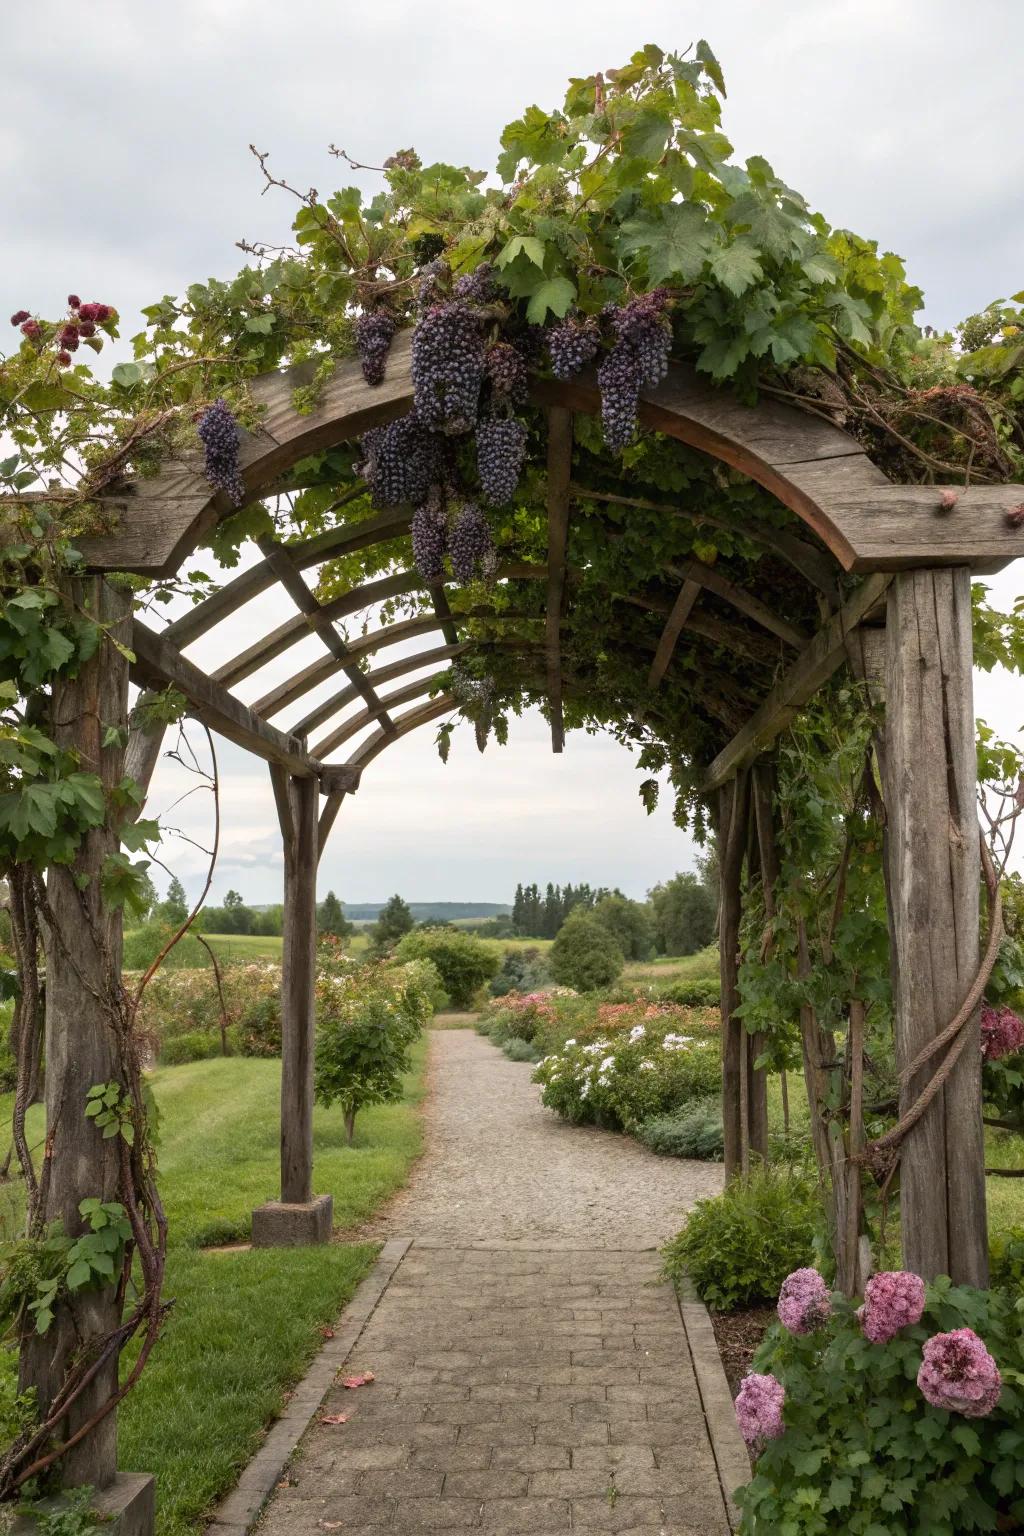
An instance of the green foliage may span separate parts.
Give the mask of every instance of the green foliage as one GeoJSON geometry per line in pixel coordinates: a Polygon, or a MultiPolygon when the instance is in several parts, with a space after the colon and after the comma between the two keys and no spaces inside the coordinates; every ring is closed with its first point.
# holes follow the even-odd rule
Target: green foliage
{"type": "MultiPolygon", "coordinates": [[[[153,919],[138,927],[125,931],[123,950],[123,966],[126,971],[144,971],[153,963],[177,931],[162,916],[153,919]]],[[[201,967],[209,961],[196,936],[190,932],[184,935],[165,956],[160,969],[192,969],[201,967]]]]}
{"type": "Polygon", "coordinates": [[[33,1520],[35,1536],[99,1536],[109,1522],[107,1517],[95,1513],[92,1508],[95,1490],[89,1486],[81,1486],[60,1492],[56,1507],[28,1504],[20,1506],[20,1512],[33,1520]]]}
{"type": "Polygon", "coordinates": [[[755,1357],[754,1369],[774,1374],[786,1388],[784,1436],[768,1443],[757,1458],[752,1481],[738,1492],[744,1536],[829,1536],[840,1530],[853,1536],[958,1536],[961,1532],[1011,1530],[1024,1515],[1021,1493],[1024,1464],[1024,1363],[1018,1301],[1001,1292],[955,1287],[943,1276],[927,1287],[927,1306],[921,1323],[904,1329],[887,1344],[872,1344],[862,1335],[852,1303],[834,1295],[832,1320],[824,1329],[797,1338],[777,1324],[755,1357]],[[966,1327],[974,1329],[996,1361],[1004,1381],[998,1407],[989,1416],[972,1420],[928,1405],[915,1385],[924,1344],[931,1335],[966,1327]]]}
{"type": "Polygon", "coordinates": [[[594,917],[607,928],[627,961],[643,961],[649,958],[655,947],[651,921],[647,909],[639,903],[631,900],[618,893],[612,893],[601,898],[594,907],[594,917]]]}
{"type": "Polygon", "coordinates": [[[733,1179],[720,1196],[699,1201],[679,1234],[664,1248],[665,1274],[677,1283],[687,1276],[706,1305],[720,1312],[774,1300],[787,1274],[814,1261],[817,1234],[822,1224],[821,1206],[815,1182],[800,1170],[754,1168],[748,1180],[733,1179]]]}
{"type": "Polygon", "coordinates": [[[531,1041],[516,1037],[510,1037],[503,1042],[502,1047],[505,1055],[514,1061],[536,1063],[540,1059],[536,1048],[531,1041]]]}
{"type": "Polygon", "coordinates": [[[608,985],[622,972],[625,962],[622,951],[607,926],[595,916],[584,911],[574,911],[560,929],[548,956],[549,970],[557,982],[581,991],[592,991],[608,985]]]}
{"type": "Polygon", "coordinates": [[[372,931],[375,947],[382,951],[392,946],[413,929],[414,921],[407,903],[396,893],[389,900],[383,909],[372,931]]]}
{"type": "Polygon", "coordinates": [[[430,988],[437,980],[417,964],[389,965],[377,963],[348,970],[347,974],[320,974],[316,988],[315,1090],[317,1101],[327,1106],[338,1102],[344,1113],[348,1139],[352,1139],[356,1114],[368,1105],[395,1101],[402,1096],[402,1078],[410,1069],[409,1048],[431,1016],[430,988]]]}
{"type": "Polygon", "coordinates": [[[596,1123],[611,1129],[631,1130],[692,1100],[706,1097],[720,1088],[721,1068],[717,1041],[684,1036],[671,1026],[676,1019],[640,1009],[627,1010],[618,1027],[566,1040],[560,1049],[542,1059],[533,1079],[542,1085],[542,1102],[573,1123],[596,1123]]]}
{"type": "Polygon", "coordinates": [[[714,938],[717,916],[715,892],[694,872],[684,872],[676,875],[670,880],[653,888],[647,895],[652,913],[655,941],[659,953],[671,955],[688,955],[705,948],[714,938]]]}
{"type": "Polygon", "coordinates": [[[661,1155],[709,1161],[722,1161],[724,1154],[724,1136],[720,1099],[700,1099],[686,1104],[678,1110],[668,1114],[652,1117],[640,1123],[635,1130],[636,1137],[653,1151],[661,1155]]]}
{"type": "Polygon", "coordinates": [[[697,1007],[705,1007],[718,1006],[721,998],[721,983],[716,978],[675,981],[655,985],[651,990],[653,997],[679,1005],[697,1007]]]}
{"type": "Polygon", "coordinates": [[[159,906],[159,916],[165,925],[173,929],[180,927],[186,920],[189,909],[184,888],[177,876],[172,876],[165,899],[159,906]]]}
{"type": "Polygon", "coordinates": [[[42,1237],[27,1237],[0,1248],[0,1333],[20,1327],[27,1320],[39,1335],[49,1332],[59,1303],[78,1292],[100,1289],[113,1283],[120,1273],[131,1230],[123,1205],[88,1197],[78,1207],[87,1229],[75,1238],[66,1234],[60,1222],[52,1223],[42,1237]]]}
{"type": "Polygon", "coordinates": [[[1004,1289],[1018,1300],[1024,1293],[1024,1225],[1014,1225],[1000,1232],[991,1233],[989,1246],[990,1268],[991,1287],[1004,1289]]]}
{"type": "Polygon", "coordinates": [[[506,950],[500,968],[489,984],[489,991],[493,997],[501,997],[511,992],[526,993],[539,990],[549,978],[548,968],[540,949],[531,947],[506,950]]]}
{"type": "Polygon", "coordinates": [[[452,1008],[469,1009],[479,989],[497,973],[499,962],[492,949],[482,942],[454,928],[440,927],[424,927],[407,933],[395,949],[395,958],[401,961],[428,960],[435,966],[452,1008]]]}
{"type": "Polygon", "coordinates": [[[340,938],[350,937],[354,931],[353,926],[345,917],[342,905],[333,891],[329,891],[324,901],[317,908],[317,924],[318,932],[340,938]]]}

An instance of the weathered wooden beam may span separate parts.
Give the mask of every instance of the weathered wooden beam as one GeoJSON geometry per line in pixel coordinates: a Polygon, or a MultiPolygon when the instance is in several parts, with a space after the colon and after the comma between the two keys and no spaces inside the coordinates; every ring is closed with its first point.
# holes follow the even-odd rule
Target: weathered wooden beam
{"type": "Polygon", "coordinates": [[[952,510],[944,511],[939,499],[943,486],[901,486],[887,482],[867,492],[849,492],[820,468],[806,483],[843,530],[852,552],[845,568],[855,572],[969,565],[976,573],[996,572],[1024,554],[1024,530],[1008,521],[1006,515],[1024,506],[1024,489],[1020,484],[955,486],[957,501],[952,510]]]}
{"type": "Polygon", "coordinates": [[[132,649],[136,658],[131,665],[132,679],[143,686],[157,691],[171,685],[185,696],[193,713],[213,730],[266,760],[280,765],[297,777],[316,777],[319,767],[309,756],[298,738],[287,735],[260,718],[248,707],[180,654],[172,644],[135,619],[132,626],[132,649]]]}
{"type": "MultiPolygon", "coordinates": [[[[455,644],[439,646],[403,657],[393,663],[375,669],[368,675],[376,690],[388,682],[423,668],[431,667],[464,653],[469,645],[469,641],[455,644]]],[[[324,724],[358,697],[357,691],[350,686],[324,700],[295,725],[295,735],[307,735],[324,724]]],[[[273,712],[257,704],[255,708],[262,716],[273,712]]]]}
{"type": "Polygon", "coordinates": [[[892,578],[883,572],[867,578],[839,612],[820,630],[749,720],[711,764],[703,785],[704,792],[709,792],[721,786],[741,768],[750,764],[781,732],[798,711],[847,658],[847,637],[878,604],[892,578]]]}
{"type": "Polygon", "coordinates": [[[670,665],[677,641],[701,592],[700,584],[691,579],[685,579],[675,600],[661,636],[648,674],[648,687],[657,687],[670,665]]]}
{"type": "Polygon", "coordinates": [[[337,791],[329,794],[325,800],[321,810],[318,823],[317,854],[318,862],[322,857],[330,834],[342,806],[345,795],[345,791],[337,791]]]}
{"type": "Polygon", "coordinates": [[[288,785],[292,836],[285,838],[284,922],[281,1007],[282,1051],[280,1152],[281,1156],[281,1200],[283,1204],[306,1205],[312,1200],[313,1139],[316,910],[316,877],[319,854],[317,785],[312,781],[291,778],[288,785]]]}
{"type": "Polygon", "coordinates": [[[378,700],[376,704],[365,708],[341,724],[312,746],[311,750],[317,758],[325,757],[356,735],[370,723],[383,720],[387,712],[428,692],[436,685],[441,674],[436,673],[414,681],[378,700]]]}
{"type": "Polygon", "coordinates": [[[171,643],[135,619],[132,625],[132,648],[135,658],[131,665],[131,677],[141,686],[157,690],[170,686],[178,690],[188,701],[191,711],[214,731],[271,763],[276,763],[295,777],[318,779],[326,767],[309,755],[301,739],[284,733],[261,718],[252,710],[179,653],[171,643]]]}
{"type": "Polygon", "coordinates": [[[552,752],[561,753],[564,747],[564,732],[561,677],[560,630],[564,592],[573,444],[573,418],[569,411],[556,407],[548,411],[547,495],[548,536],[546,626],[546,653],[552,752]]]}
{"type": "Polygon", "coordinates": [[[425,724],[429,723],[458,708],[458,702],[452,695],[444,695],[397,718],[395,736],[389,736],[385,731],[377,731],[363,743],[348,760],[347,766],[361,772],[364,767],[394,741],[425,724]]]}
{"type": "MultiPolygon", "coordinates": [[[[957,1014],[978,972],[980,859],[972,673],[971,572],[963,569],[903,572],[894,579],[888,599],[885,798],[895,950],[895,1028],[897,1061],[902,1070],[912,1063],[957,1014]]],[[[976,1015],[961,1034],[962,1051],[943,1087],[903,1141],[900,1159],[900,1217],[904,1265],[929,1280],[946,1273],[957,1283],[985,1288],[988,1279],[979,1020],[976,1015]]],[[[912,1107],[946,1053],[938,1053],[901,1088],[900,1116],[912,1107]]]]}
{"type": "Polygon", "coordinates": [[[694,582],[714,594],[795,649],[800,650],[811,638],[806,632],[779,614],[738,583],[734,582],[718,570],[696,559],[680,561],[668,568],[671,574],[694,582]]]}

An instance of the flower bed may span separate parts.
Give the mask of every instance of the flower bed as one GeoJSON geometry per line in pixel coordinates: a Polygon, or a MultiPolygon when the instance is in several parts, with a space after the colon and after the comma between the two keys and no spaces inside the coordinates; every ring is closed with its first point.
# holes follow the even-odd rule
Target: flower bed
{"type": "Polygon", "coordinates": [[[945,1536],[965,1531],[1017,1531],[1024,1514],[1024,1364],[1018,1299],[1009,1293],[954,1286],[945,1276],[926,1286],[917,1274],[882,1273],[869,1280],[861,1307],[829,1291],[817,1271],[805,1268],[789,1276],[780,1291],[777,1322],[754,1358],[754,1371],[742,1381],[736,1401],[737,1422],[755,1459],[753,1479],[737,1495],[745,1536],[821,1536],[841,1530],[855,1536],[892,1536],[908,1532],[945,1536]]]}

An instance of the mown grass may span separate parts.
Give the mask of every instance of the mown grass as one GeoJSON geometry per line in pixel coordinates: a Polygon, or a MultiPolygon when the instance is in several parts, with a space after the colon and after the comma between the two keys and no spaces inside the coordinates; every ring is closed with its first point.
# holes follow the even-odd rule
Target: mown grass
{"type": "MultiPolygon", "coordinates": [[[[202,1244],[234,1242],[249,1236],[252,1207],[278,1192],[278,1062],[230,1058],[160,1069],[151,1076],[159,1113],[160,1185],[169,1219],[170,1237],[165,1294],[176,1302],[146,1371],[120,1412],[120,1463],[124,1470],[145,1470],[157,1474],[159,1536],[185,1536],[202,1524],[212,1505],[230,1488],[321,1342],[321,1329],[337,1316],[372,1263],[377,1247],[366,1243],[336,1243],[324,1248],[204,1253],[202,1244]]],[[[354,1147],[345,1146],[340,1114],[318,1110],[314,1118],[316,1191],[333,1193],[336,1228],[343,1232],[365,1220],[403,1181],[422,1144],[418,1105],[423,1092],[426,1039],[417,1044],[402,1103],[369,1109],[358,1119],[354,1147]]],[[[11,1232],[19,1202],[16,1185],[0,1188],[0,1232],[11,1232]]],[[[30,1139],[38,1140],[43,1129],[40,1110],[30,1116],[30,1139]]],[[[10,1118],[10,1099],[0,1099],[0,1124],[10,1118]]]]}

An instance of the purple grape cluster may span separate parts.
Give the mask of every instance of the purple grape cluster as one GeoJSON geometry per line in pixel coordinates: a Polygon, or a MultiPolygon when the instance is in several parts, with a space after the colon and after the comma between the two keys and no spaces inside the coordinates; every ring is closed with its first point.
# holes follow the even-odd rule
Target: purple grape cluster
{"type": "Polygon", "coordinates": [[[637,428],[637,411],[640,387],[639,369],[631,347],[619,345],[610,352],[598,370],[603,432],[605,444],[612,452],[620,452],[633,441],[637,428]]]}
{"type": "Polygon", "coordinates": [[[205,458],[204,470],[207,480],[216,490],[225,492],[235,507],[240,507],[245,501],[245,489],[239,466],[240,432],[234,416],[222,397],[204,412],[198,424],[198,435],[203,445],[205,458]]]}
{"type": "Polygon", "coordinates": [[[492,506],[501,506],[512,500],[518,488],[526,450],[527,427],[514,417],[488,417],[479,422],[476,429],[477,465],[483,499],[492,506]]]}
{"type": "Polygon", "coordinates": [[[389,350],[396,328],[396,320],[391,312],[382,308],[361,312],[355,323],[355,337],[364,379],[369,385],[378,385],[383,381],[389,350]]]}
{"type": "Polygon", "coordinates": [[[501,341],[490,346],[485,353],[484,368],[494,394],[515,403],[520,403],[526,399],[528,388],[528,373],[526,361],[521,351],[510,343],[501,341]]]}
{"type": "Polygon", "coordinates": [[[479,574],[493,574],[495,554],[490,528],[479,506],[472,502],[466,502],[462,506],[452,526],[449,537],[449,552],[453,574],[460,585],[467,585],[479,574]]]}
{"type": "Polygon", "coordinates": [[[363,456],[359,471],[368,482],[375,505],[388,507],[407,502],[418,503],[425,498],[431,484],[437,477],[440,458],[438,442],[414,411],[382,427],[373,428],[360,439],[363,456]]]}
{"type": "Polygon", "coordinates": [[[453,285],[453,296],[473,303],[484,304],[491,303],[495,294],[495,289],[492,264],[484,261],[470,273],[460,276],[453,285]]]}
{"type": "Polygon", "coordinates": [[[460,667],[454,666],[451,670],[450,691],[459,703],[465,715],[473,721],[476,744],[481,754],[485,750],[493,719],[496,689],[491,677],[477,678],[460,667]]]}
{"type": "Polygon", "coordinates": [[[641,386],[655,387],[667,374],[672,335],[671,325],[665,312],[671,297],[666,289],[659,288],[630,300],[625,306],[608,306],[606,312],[616,336],[617,344],[630,347],[636,359],[641,386]]]}
{"type": "Polygon", "coordinates": [[[446,516],[441,488],[436,486],[431,488],[426,500],[415,508],[411,524],[412,545],[415,564],[420,575],[429,587],[443,581],[444,571],[443,564],[448,542],[446,516]]]}
{"type": "Polygon", "coordinates": [[[633,441],[637,428],[637,407],[641,388],[655,386],[666,375],[672,335],[666,312],[669,296],[666,290],[659,289],[633,299],[625,306],[606,306],[605,314],[616,334],[616,341],[598,372],[602,406],[602,421],[606,446],[614,452],[620,452],[633,441]]]}
{"type": "Polygon", "coordinates": [[[446,291],[447,280],[450,276],[450,270],[445,259],[439,255],[422,266],[420,270],[417,291],[417,304],[421,314],[432,306],[442,302],[446,291]]]}
{"type": "Polygon", "coordinates": [[[573,377],[592,361],[596,355],[599,342],[599,328],[593,317],[570,317],[546,332],[548,352],[554,377],[563,381],[573,377]]]}
{"type": "Polygon", "coordinates": [[[451,435],[469,432],[476,420],[483,374],[484,346],[480,315],[462,299],[454,299],[448,302],[431,305],[421,316],[413,334],[411,367],[416,414],[428,428],[451,435]]]}

